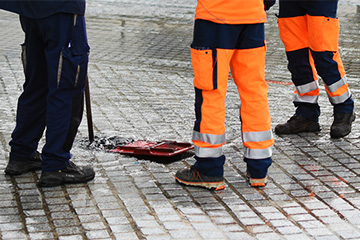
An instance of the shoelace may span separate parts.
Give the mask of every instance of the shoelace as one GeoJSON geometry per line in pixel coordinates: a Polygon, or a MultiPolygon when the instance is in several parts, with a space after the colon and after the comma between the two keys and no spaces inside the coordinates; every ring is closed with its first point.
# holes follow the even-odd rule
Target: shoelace
{"type": "Polygon", "coordinates": [[[196,180],[199,179],[201,179],[200,173],[196,170],[195,171],[194,169],[192,178],[196,180]]]}

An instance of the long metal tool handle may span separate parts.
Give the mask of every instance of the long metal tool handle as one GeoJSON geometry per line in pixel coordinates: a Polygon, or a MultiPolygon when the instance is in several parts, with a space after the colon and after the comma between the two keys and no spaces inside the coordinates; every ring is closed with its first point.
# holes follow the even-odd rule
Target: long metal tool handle
{"type": "Polygon", "coordinates": [[[89,140],[91,144],[94,140],[94,136],[93,125],[92,116],[91,107],[90,94],[89,83],[88,76],[86,76],[86,81],[85,94],[86,112],[87,118],[88,130],[89,140]]]}

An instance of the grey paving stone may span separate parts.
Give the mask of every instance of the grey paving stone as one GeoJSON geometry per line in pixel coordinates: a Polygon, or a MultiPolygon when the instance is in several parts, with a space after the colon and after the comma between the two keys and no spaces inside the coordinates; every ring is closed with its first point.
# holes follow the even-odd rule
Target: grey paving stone
{"type": "MultiPolygon", "coordinates": [[[[192,155],[182,161],[164,164],[113,153],[102,147],[94,148],[87,146],[87,126],[85,114],[72,150],[73,160],[78,164],[92,164],[96,172],[96,179],[88,183],[41,189],[35,185],[41,171],[14,177],[0,175],[0,238],[5,239],[145,239],[302,239],[359,239],[360,189],[359,118],[354,121],[351,135],[339,140],[330,139],[329,132],[332,119],[332,107],[327,100],[322,81],[320,81],[321,132],[282,136],[275,135],[274,162],[269,171],[269,182],[266,188],[256,190],[249,188],[245,178],[246,165],[243,160],[239,115],[240,100],[234,82],[230,79],[226,102],[226,127],[227,143],[223,148],[228,160],[225,165],[226,190],[215,193],[202,189],[181,186],[174,181],[175,170],[195,163],[192,155]]],[[[156,2],[152,0],[129,1],[125,0],[88,0],[86,17],[89,41],[91,47],[89,74],[94,130],[97,137],[119,136],[124,138],[157,140],[168,139],[190,142],[194,118],[193,108],[194,100],[193,77],[190,58],[194,11],[197,1],[189,0],[156,2]]],[[[15,126],[16,104],[24,79],[20,56],[20,45],[24,39],[17,15],[1,11],[0,20],[0,123],[0,168],[4,169],[8,160],[9,146],[12,131],[15,126]]],[[[294,88],[290,83],[290,75],[283,45],[278,35],[276,14],[279,8],[277,3],[268,13],[268,21],[265,25],[268,48],[266,59],[266,76],[269,88],[269,102],[273,128],[293,114],[292,93],[294,88]]],[[[341,0],[339,4],[339,17],[341,24],[339,43],[340,51],[358,112],[360,68],[359,59],[359,4],[357,0],[341,0]]],[[[39,146],[39,151],[45,142],[43,137],[39,146]]]]}

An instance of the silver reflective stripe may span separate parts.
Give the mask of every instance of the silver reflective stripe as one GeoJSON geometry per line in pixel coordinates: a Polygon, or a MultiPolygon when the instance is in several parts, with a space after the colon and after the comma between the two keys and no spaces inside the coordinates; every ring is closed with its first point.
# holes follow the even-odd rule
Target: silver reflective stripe
{"type": "Polygon", "coordinates": [[[267,131],[255,132],[243,132],[242,135],[243,142],[259,142],[273,139],[273,135],[271,130],[267,131]]]}
{"type": "Polygon", "coordinates": [[[297,102],[308,103],[312,103],[314,104],[318,102],[318,96],[306,96],[308,95],[301,96],[297,94],[294,94],[294,100],[292,101],[297,102]]]}
{"type": "Polygon", "coordinates": [[[331,85],[326,85],[327,88],[329,92],[333,93],[333,92],[337,91],[340,87],[344,86],[347,82],[347,79],[345,75],[343,78],[336,82],[331,85]]]}
{"type": "Polygon", "coordinates": [[[205,158],[209,158],[209,157],[213,158],[220,157],[222,154],[222,147],[216,148],[203,148],[196,146],[195,147],[195,155],[198,157],[205,158]]]}
{"type": "MultiPolygon", "coordinates": [[[[333,96],[333,97],[328,94],[328,97],[331,103],[334,104],[339,104],[344,102],[351,96],[351,92],[349,88],[345,93],[340,96],[333,96]]],[[[342,79],[333,84],[328,86],[326,85],[327,90],[332,93],[336,92],[336,91],[347,83],[347,79],[345,75],[342,79]]]]}
{"type": "Polygon", "coordinates": [[[208,134],[203,134],[199,132],[195,131],[193,131],[193,133],[192,140],[199,141],[211,144],[213,145],[218,144],[222,144],[227,141],[226,140],[225,134],[220,135],[208,134]]]}
{"type": "Polygon", "coordinates": [[[59,87],[61,77],[62,67],[63,61],[63,57],[62,52],[60,52],[60,56],[58,69],[57,80],[57,87],[59,87]]]}
{"type": "Polygon", "coordinates": [[[351,93],[349,89],[348,91],[344,93],[344,94],[340,96],[336,96],[332,97],[329,95],[328,94],[329,101],[333,104],[339,104],[345,102],[351,95],[351,93]]]}
{"type": "Polygon", "coordinates": [[[268,158],[272,156],[272,147],[270,147],[266,149],[250,149],[246,147],[245,146],[244,157],[252,159],[259,159],[268,158]]]}
{"type": "Polygon", "coordinates": [[[319,87],[318,81],[314,81],[303,85],[297,86],[296,85],[296,89],[299,94],[303,94],[314,90],[318,89],[319,87]]]}

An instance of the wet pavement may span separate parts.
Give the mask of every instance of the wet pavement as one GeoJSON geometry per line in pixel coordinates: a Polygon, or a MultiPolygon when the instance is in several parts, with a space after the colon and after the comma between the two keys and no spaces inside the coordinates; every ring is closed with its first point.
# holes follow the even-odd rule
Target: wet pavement
{"type": "MultiPolygon", "coordinates": [[[[89,144],[86,113],[72,151],[74,162],[80,165],[91,164],[97,173],[95,180],[85,184],[78,184],[52,188],[38,188],[36,184],[41,172],[12,177],[0,173],[0,239],[237,239],[302,239],[360,239],[360,117],[355,120],[352,133],[343,139],[335,140],[330,138],[329,130],[332,119],[332,110],[321,82],[320,104],[322,113],[320,119],[322,132],[282,136],[275,136],[274,162],[269,171],[269,185],[263,189],[248,188],[245,177],[245,165],[242,160],[242,144],[240,134],[239,111],[240,102],[234,83],[230,80],[227,98],[226,134],[228,142],[224,148],[227,159],[225,166],[226,190],[216,192],[178,185],[173,176],[177,169],[193,164],[192,152],[167,162],[156,159],[139,158],[109,152],[112,146],[143,139],[155,141],[164,139],[190,143],[194,118],[194,95],[189,45],[192,39],[193,14],[196,1],[190,0],[172,1],[138,0],[88,0],[86,15],[89,41],[91,48],[89,75],[95,142],[89,144]]],[[[23,35],[16,15],[0,11],[0,172],[4,169],[8,160],[10,134],[14,127],[17,99],[21,91],[23,79],[20,51],[23,35]]],[[[266,34],[268,45],[266,75],[269,85],[269,101],[273,126],[286,120],[293,114],[292,97],[293,88],[291,84],[284,49],[279,37],[276,22],[277,5],[267,13],[266,34]]],[[[341,24],[340,48],[348,79],[356,104],[356,111],[359,115],[360,45],[360,9],[358,0],[341,0],[338,11],[341,24]]]]}

